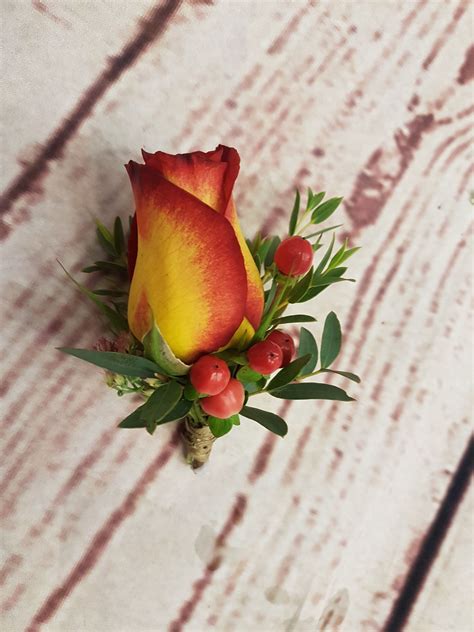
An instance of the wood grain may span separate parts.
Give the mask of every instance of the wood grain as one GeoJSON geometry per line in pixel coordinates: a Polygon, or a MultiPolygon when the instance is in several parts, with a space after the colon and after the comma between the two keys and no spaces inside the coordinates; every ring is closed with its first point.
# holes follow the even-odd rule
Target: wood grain
{"type": "MultiPolygon", "coordinates": [[[[35,3],[7,3],[3,12],[12,29],[4,48],[12,52],[15,32],[38,45],[38,54],[17,46],[5,80],[12,89],[2,95],[4,162],[4,233],[2,265],[2,385],[3,405],[1,477],[3,628],[9,630],[292,630],[321,629],[354,632],[383,629],[445,494],[471,433],[468,332],[471,322],[470,266],[472,162],[472,7],[467,2],[247,2],[183,3],[139,50],[124,72],[117,72],[54,153],[44,154],[56,132],[67,126],[112,56],[115,60],[166,3],[35,3]],[[115,425],[135,404],[106,391],[99,372],[54,352],[55,345],[91,346],[102,329],[97,317],[63,278],[55,256],[74,272],[96,255],[92,217],[127,216],[133,204],[123,164],[141,149],[176,151],[213,147],[218,141],[238,147],[243,160],[236,191],[241,221],[248,235],[259,229],[284,233],[295,185],[346,195],[343,217],[350,241],[363,247],[351,267],[358,284],[340,285],[312,305],[318,336],[326,312],[335,308],[343,323],[344,349],[337,366],[363,375],[363,385],[349,388],[358,401],[352,404],[261,402],[286,417],[291,431],[283,441],[248,421],[216,444],[210,465],[196,475],[183,466],[174,428],[163,428],[156,436],[115,430],[115,425]],[[30,143],[39,145],[28,166],[21,162],[30,143]],[[42,154],[44,168],[28,176],[30,166],[42,154]],[[62,42],[60,59],[53,51],[57,40],[62,42]],[[12,185],[23,181],[12,198],[12,185]]],[[[469,612],[463,607],[452,614],[457,577],[465,574],[466,550],[464,501],[409,619],[408,630],[438,630],[445,620],[455,620],[460,632],[470,630],[469,612]]]]}

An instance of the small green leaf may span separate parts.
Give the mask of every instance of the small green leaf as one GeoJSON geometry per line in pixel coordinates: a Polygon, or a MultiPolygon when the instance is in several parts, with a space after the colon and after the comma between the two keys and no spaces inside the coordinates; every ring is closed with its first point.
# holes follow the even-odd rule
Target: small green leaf
{"type": "Polygon", "coordinates": [[[95,261],[94,266],[105,272],[113,272],[115,273],[120,272],[125,272],[126,268],[124,264],[113,261],[95,261]]]}
{"type": "Polygon", "coordinates": [[[142,420],[141,415],[141,410],[143,405],[134,411],[118,424],[118,427],[123,428],[138,428],[145,427],[146,422],[142,420]]]}
{"type": "Polygon", "coordinates": [[[272,265],[274,258],[275,252],[278,246],[281,242],[280,238],[276,236],[271,239],[271,241],[270,246],[267,253],[264,263],[266,268],[270,267],[272,265]]]}
{"type": "Polygon", "coordinates": [[[64,353],[68,354],[115,373],[133,377],[154,377],[155,373],[160,371],[159,367],[151,361],[145,358],[128,354],[105,351],[107,352],[84,349],[64,348],[57,348],[64,353]]]}
{"type": "Polygon", "coordinates": [[[344,377],[357,383],[360,383],[361,381],[360,377],[353,373],[344,371],[340,371],[328,369],[323,369],[321,370],[327,373],[332,373],[340,375],[344,377]]]}
{"type": "Polygon", "coordinates": [[[210,416],[208,419],[208,424],[211,431],[213,435],[217,438],[222,436],[228,433],[232,428],[234,424],[231,418],[222,419],[215,417],[210,416]]]}
{"type": "Polygon", "coordinates": [[[311,197],[310,203],[308,206],[308,211],[309,209],[310,208],[314,208],[313,209],[319,205],[323,199],[325,195],[325,194],[324,190],[323,192],[318,192],[317,194],[313,194],[311,197]]]}
{"type": "Polygon", "coordinates": [[[317,224],[322,222],[329,218],[335,211],[339,206],[344,198],[340,197],[335,197],[337,198],[332,198],[321,204],[315,209],[312,215],[312,221],[317,224]]]}
{"type": "Polygon", "coordinates": [[[268,252],[272,244],[272,239],[266,238],[268,239],[263,240],[258,250],[258,257],[261,264],[265,264],[266,259],[268,254],[268,252]]]}
{"type": "Polygon", "coordinates": [[[321,345],[321,368],[328,368],[336,358],[340,351],[342,335],[339,320],[334,312],[330,312],[326,318],[323,330],[321,345]]]}
{"type": "Polygon", "coordinates": [[[183,392],[183,388],[177,381],[169,381],[162,386],[158,387],[149,398],[143,407],[141,413],[141,417],[147,422],[158,424],[166,415],[172,411],[180,400],[183,392]]]}
{"type": "Polygon", "coordinates": [[[90,290],[76,281],[58,259],[59,264],[67,276],[83,294],[93,301],[98,308],[99,308],[109,321],[111,329],[116,333],[120,333],[122,331],[128,331],[128,322],[125,318],[103,302],[90,290]]]}
{"type": "Polygon", "coordinates": [[[310,360],[302,368],[300,374],[305,375],[312,373],[317,365],[318,359],[318,349],[316,341],[312,333],[303,326],[300,330],[300,336],[298,352],[298,357],[302,357],[309,354],[310,360]]]}
{"type": "Polygon", "coordinates": [[[121,290],[102,289],[96,289],[98,290],[93,290],[94,295],[102,296],[120,297],[128,295],[127,294],[127,293],[121,290]]]}
{"type": "Polygon", "coordinates": [[[320,236],[325,233],[336,229],[344,225],[342,224],[338,224],[340,225],[336,225],[325,228],[314,232],[309,235],[305,236],[306,239],[309,239],[315,236],[320,236]]]}
{"type": "Polygon", "coordinates": [[[345,391],[332,385],[316,383],[296,383],[289,384],[271,392],[272,396],[283,399],[297,400],[318,399],[344,401],[355,401],[345,391]]]}
{"type": "Polygon", "coordinates": [[[237,371],[236,378],[240,381],[245,384],[253,382],[257,382],[261,380],[263,376],[259,373],[253,370],[247,366],[243,366],[237,371]]]}
{"type": "MultiPolygon", "coordinates": [[[[156,425],[161,425],[173,421],[181,419],[186,416],[192,406],[191,402],[181,399],[175,407],[160,420],[156,425]]],[[[118,427],[123,428],[141,428],[146,427],[147,423],[145,419],[142,415],[142,412],[147,403],[145,403],[134,411],[127,417],[123,421],[118,424],[118,427]]]]}
{"type": "Polygon", "coordinates": [[[240,353],[229,349],[230,350],[225,350],[215,353],[216,356],[228,362],[232,362],[242,366],[247,364],[247,359],[244,353],[240,353]]]}
{"type": "Polygon", "coordinates": [[[110,231],[99,221],[101,220],[96,219],[97,233],[97,237],[100,244],[106,253],[115,256],[117,255],[114,244],[114,240],[112,235],[110,231]]]}
{"type": "Polygon", "coordinates": [[[300,207],[300,194],[298,190],[296,190],[295,200],[294,204],[290,218],[289,227],[289,234],[290,236],[294,234],[297,224],[300,207]]]}
{"type": "Polygon", "coordinates": [[[172,410],[165,415],[158,423],[159,425],[184,418],[187,414],[191,408],[192,404],[191,402],[184,399],[181,399],[172,410]]]}
{"type": "Polygon", "coordinates": [[[94,265],[84,267],[81,271],[84,273],[91,273],[96,272],[101,270],[98,266],[94,265]]]}
{"type": "Polygon", "coordinates": [[[184,388],[184,396],[187,400],[192,401],[193,401],[199,398],[199,394],[196,390],[192,385],[192,384],[188,383],[184,388]]]}
{"type": "Polygon", "coordinates": [[[303,277],[295,286],[292,290],[289,296],[289,303],[297,303],[304,296],[311,285],[313,274],[313,268],[311,267],[310,269],[303,277]]]}
{"type": "Polygon", "coordinates": [[[308,354],[296,359],[278,372],[274,378],[269,383],[266,389],[269,392],[279,388],[293,381],[298,375],[302,369],[311,359],[311,355],[308,354]]]}
{"type": "Polygon", "coordinates": [[[295,315],[290,315],[278,318],[273,321],[273,324],[300,323],[301,322],[316,322],[317,319],[312,316],[299,314],[295,315]]]}
{"type": "Polygon", "coordinates": [[[332,239],[329,246],[327,250],[316,269],[314,273],[315,277],[321,274],[329,260],[334,246],[335,240],[335,234],[333,234],[332,239]]]}
{"type": "Polygon", "coordinates": [[[125,249],[125,238],[122,223],[120,217],[117,216],[114,223],[114,244],[116,252],[119,257],[124,253],[125,249]]]}
{"type": "Polygon", "coordinates": [[[280,417],[274,413],[256,408],[244,406],[240,412],[240,415],[244,416],[257,422],[264,427],[274,433],[282,437],[286,435],[288,431],[288,427],[285,421],[280,417]]]}
{"type": "Polygon", "coordinates": [[[269,291],[265,292],[266,298],[265,297],[264,311],[264,315],[267,313],[275,297],[278,287],[278,282],[276,278],[274,278],[273,281],[272,285],[269,291]]]}
{"type": "Polygon", "coordinates": [[[240,418],[238,414],[236,414],[229,418],[232,420],[233,425],[240,425],[240,418]]]}

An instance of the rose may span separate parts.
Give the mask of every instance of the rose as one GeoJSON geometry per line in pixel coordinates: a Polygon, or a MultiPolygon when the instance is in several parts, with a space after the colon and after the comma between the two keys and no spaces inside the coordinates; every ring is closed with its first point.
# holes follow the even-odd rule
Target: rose
{"type": "Polygon", "coordinates": [[[158,152],[152,154],[143,151],[144,165],[130,161],[126,167],[132,186],[136,208],[129,246],[129,266],[131,277],[128,311],[129,326],[135,337],[144,343],[147,354],[158,362],[164,353],[190,364],[201,355],[231,346],[242,348],[252,337],[261,320],[263,305],[263,289],[260,276],[240,229],[232,197],[233,188],[239,169],[240,159],[237,150],[220,145],[213,151],[174,155],[158,152]]]}

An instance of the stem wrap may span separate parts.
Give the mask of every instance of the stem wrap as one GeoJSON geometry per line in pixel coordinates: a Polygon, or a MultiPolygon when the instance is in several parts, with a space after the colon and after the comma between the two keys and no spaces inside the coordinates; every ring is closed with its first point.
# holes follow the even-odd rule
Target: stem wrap
{"type": "Polygon", "coordinates": [[[215,438],[207,425],[198,424],[187,416],[182,422],[181,433],[183,444],[184,454],[187,461],[193,469],[197,469],[206,463],[211,452],[215,438]]]}

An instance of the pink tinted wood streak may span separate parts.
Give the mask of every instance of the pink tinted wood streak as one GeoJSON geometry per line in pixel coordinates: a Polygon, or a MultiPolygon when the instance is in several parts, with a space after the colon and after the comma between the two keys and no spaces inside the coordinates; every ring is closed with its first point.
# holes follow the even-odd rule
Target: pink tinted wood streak
{"type": "Polygon", "coordinates": [[[65,581],[52,591],[34,616],[27,629],[31,632],[38,630],[40,626],[50,620],[60,606],[62,602],[76,586],[91,570],[119,527],[134,511],[139,500],[145,493],[160,471],[168,462],[180,440],[179,430],[177,428],[168,443],[160,452],[156,458],[146,469],[135,485],[127,495],[124,500],[115,510],[94,536],[88,547],[79,561],[68,576],[65,581]]]}
{"type": "Polygon", "coordinates": [[[88,89],[76,106],[66,119],[46,142],[39,156],[23,170],[0,197],[0,213],[5,214],[18,198],[28,192],[35,183],[47,171],[49,162],[58,158],[66,145],[92,111],[94,107],[110,87],[127,69],[131,67],[143,51],[162,34],[167,24],[179,7],[180,0],[168,0],[160,2],[152,12],[144,18],[141,26],[136,34],[117,56],[113,57],[108,65],[88,89]]]}

